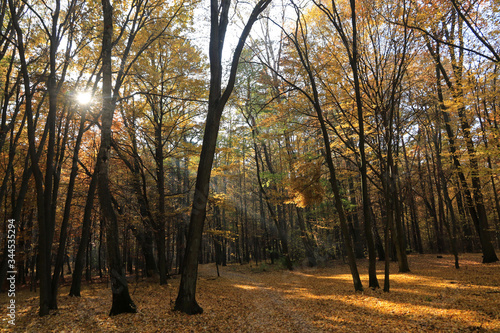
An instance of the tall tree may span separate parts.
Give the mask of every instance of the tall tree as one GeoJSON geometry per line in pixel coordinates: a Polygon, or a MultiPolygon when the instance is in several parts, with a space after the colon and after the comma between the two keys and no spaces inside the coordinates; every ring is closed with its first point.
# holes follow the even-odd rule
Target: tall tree
{"type": "Polygon", "coordinates": [[[369,259],[369,287],[378,289],[379,285],[376,273],[376,261],[375,246],[373,236],[370,208],[371,205],[368,188],[367,167],[367,162],[365,150],[365,135],[364,126],[365,120],[361,95],[361,88],[359,74],[359,56],[358,47],[356,1],[350,0],[350,24],[351,36],[348,35],[348,30],[344,26],[345,22],[342,20],[340,12],[335,1],[331,1],[331,9],[319,2],[314,1],[315,5],[321,9],[340,36],[343,45],[347,53],[352,73],[358,122],[358,133],[359,139],[358,144],[360,161],[358,165],[361,178],[362,204],[363,208],[364,228],[367,243],[369,259]]]}
{"type": "MultiPolygon", "coordinates": [[[[306,73],[308,86],[310,93],[299,87],[295,84],[292,85],[304,95],[310,102],[316,114],[318,120],[323,141],[324,156],[329,170],[329,182],[334,195],[334,202],[337,213],[339,217],[341,229],[352,277],[355,290],[362,291],[363,287],[358,272],[355,255],[352,242],[352,238],[349,231],[347,218],[343,204],[343,199],[337,175],[337,171],[332,158],[331,141],[324,115],[316,75],[316,70],[311,62],[310,55],[310,51],[307,39],[307,25],[303,18],[299,7],[294,5],[297,16],[294,32],[286,35],[294,46],[301,64],[306,73]]],[[[290,85],[291,81],[287,81],[290,85]]]]}
{"type": "Polygon", "coordinates": [[[193,201],[185,255],[179,291],[175,304],[175,309],[190,314],[202,313],[203,309],[198,304],[195,298],[198,263],[198,253],[200,248],[206,212],[209,189],[210,176],[212,167],[222,113],[234,87],[237,71],[240,56],[248,36],[254,23],[265,8],[269,5],[272,0],[261,0],[255,5],[241,34],[232,58],[230,72],[226,87],[222,90],[223,69],[222,64],[222,52],[224,45],[226,32],[229,22],[229,12],[232,0],[222,0],[220,4],[218,0],[210,0],[210,39],[209,50],[210,72],[209,102],[202,147],[195,186],[195,192],[193,201]]]}
{"type": "Polygon", "coordinates": [[[103,23],[104,27],[102,41],[102,91],[103,101],[102,108],[101,143],[98,156],[100,167],[98,170],[98,189],[99,201],[104,222],[106,226],[106,237],[108,260],[110,275],[112,295],[112,306],[110,311],[110,315],[115,315],[128,312],[131,313],[136,313],[136,307],[130,296],[125,273],[123,269],[122,259],[120,255],[118,225],[117,217],[112,204],[112,199],[109,184],[109,174],[111,139],[111,128],[116,100],[116,96],[113,96],[112,87],[112,65],[113,9],[109,0],[102,0],[103,23]]]}

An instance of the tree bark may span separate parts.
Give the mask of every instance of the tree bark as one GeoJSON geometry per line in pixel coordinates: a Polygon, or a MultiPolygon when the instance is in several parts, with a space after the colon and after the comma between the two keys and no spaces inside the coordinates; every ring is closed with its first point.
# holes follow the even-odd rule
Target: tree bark
{"type": "Polygon", "coordinates": [[[352,38],[352,54],[350,57],[350,63],[353,75],[358,121],[359,148],[360,156],[360,160],[359,169],[361,177],[362,202],[363,210],[365,236],[367,243],[369,262],[369,287],[374,289],[379,287],[379,285],[376,273],[376,258],[375,247],[373,237],[370,209],[371,204],[368,189],[367,167],[367,163],[365,151],[365,141],[364,122],[363,109],[359,79],[358,68],[357,31],[355,1],[356,0],[350,0],[351,12],[352,38]]]}

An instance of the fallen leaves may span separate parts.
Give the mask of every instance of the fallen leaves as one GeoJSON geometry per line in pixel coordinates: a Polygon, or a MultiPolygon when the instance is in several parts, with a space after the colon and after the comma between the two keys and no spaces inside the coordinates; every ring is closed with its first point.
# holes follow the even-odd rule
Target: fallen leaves
{"type": "MultiPolygon", "coordinates": [[[[110,290],[105,283],[85,285],[81,299],[67,296],[68,288],[63,286],[59,300],[59,310],[48,316],[41,318],[37,316],[38,304],[38,295],[23,289],[16,294],[17,314],[15,331],[24,332],[244,332],[489,332],[500,332],[500,263],[482,265],[480,255],[464,255],[460,270],[454,270],[452,256],[439,259],[432,255],[409,256],[412,273],[398,274],[395,270],[391,276],[391,293],[368,289],[361,293],[354,293],[348,267],[340,262],[334,262],[327,267],[298,269],[292,272],[277,270],[266,272],[257,272],[250,266],[233,265],[221,268],[221,278],[216,278],[215,264],[201,266],[197,300],[205,310],[202,315],[189,316],[172,310],[178,287],[178,278],[169,280],[169,285],[162,286],[146,281],[130,284],[133,299],[140,311],[136,314],[125,314],[113,317],[107,316],[111,300],[110,290]]],[[[3,305],[0,311],[0,328],[8,329],[3,305]]],[[[361,273],[367,273],[367,262],[362,260],[359,264],[361,273]]],[[[361,274],[362,281],[367,286],[368,274],[361,274]]],[[[5,305],[6,295],[0,295],[0,302],[5,305]]]]}

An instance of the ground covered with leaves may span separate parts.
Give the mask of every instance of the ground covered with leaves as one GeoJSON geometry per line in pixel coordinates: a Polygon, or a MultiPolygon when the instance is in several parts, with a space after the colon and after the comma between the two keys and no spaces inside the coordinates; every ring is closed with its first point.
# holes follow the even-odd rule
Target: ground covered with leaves
{"type": "MultiPolygon", "coordinates": [[[[201,266],[197,297],[198,302],[204,309],[204,314],[192,316],[172,311],[179,281],[179,277],[169,280],[168,286],[161,286],[151,281],[130,282],[132,297],[138,308],[138,314],[125,314],[112,317],[108,316],[111,300],[110,287],[105,283],[96,283],[84,285],[81,298],[68,297],[68,286],[62,288],[59,300],[59,310],[43,318],[38,317],[38,295],[26,289],[16,292],[17,317],[14,331],[25,332],[104,332],[108,331],[125,332],[500,332],[500,264],[481,264],[481,255],[462,255],[460,263],[462,268],[455,270],[452,255],[439,258],[435,255],[413,255],[409,257],[411,273],[397,274],[397,264],[392,263],[391,291],[386,293],[379,289],[354,292],[348,266],[341,261],[335,261],[318,268],[298,268],[293,271],[282,270],[269,264],[253,265],[232,265],[220,268],[221,277],[217,277],[214,264],[201,266]]],[[[4,330],[12,329],[8,326],[6,314],[7,295],[1,294],[0,325],[4,330]]],[[[363,283],[368,286],[367,261],[361,260],[359,266],[363,283]]],[[[379,277],[382,286],[383,273],[381,269],[379,277]]]]}

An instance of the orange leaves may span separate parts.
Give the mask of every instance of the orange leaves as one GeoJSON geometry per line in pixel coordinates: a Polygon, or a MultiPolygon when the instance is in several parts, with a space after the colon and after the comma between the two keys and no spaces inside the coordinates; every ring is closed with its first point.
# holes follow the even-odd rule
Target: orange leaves
{"type": "MultiPolygon", "coordinates": [[[[16,322],[18,331],[37,332],[61,331],[116,332],[468,332],[500,331],[500,263],[482,265],[480,255],[461,255],[461,270],[454,269],[452,255],[437,260],[435,255],[422,255],[410,256],[412,274],[397,274],[396,264],[391,276],[392,291],[386,294],[381,290],[367,290],[362,293],[353,293],[348,266],[339,260],[320,268],[298,268],[292,272],[273,269],[267,272],[258,271],[247,265],[231,265],[221,268],[221,278],[216,278],[215,264],[200,265],[197,300],[205,309],[204,314],[191,316],[171,311],[176,296],[179,279],[175,276],[166,287],[147,281],[131,282],[129,286],[138,307],[138,314],[126,314],[113,317],[107,316],[111,302],[111,296],[107,284],[93,284],[84,286],[81,298],[67,297],[67,287],[62,288],[58,311],[41,319],[37,314],[38,300],[34,293],[24,290],[17,292],[18,316],[16,322]]],[[[361,260],[360,272],[367,273],[367,261],[361,260]]],[[[3,319],[0,323],[0,330],[8,327],[3,319]]],[[[6,294],[0,294],[0,303],[4,304],[6,294]]],[[[5,319],[5,309],[1,307],[0,318],[5,319]]],[[[360,274],[364,283],[368,278],[367,274],[360,274]]]]}
{"type": "Polygon", "coordinates": [[[287,188],[291,197],[288,203],[293,203],[302,208],[322,202],[325,193],[325,189],[320,182],[321,176],[321,159],[314,159],[316,160],[302,161],[304,160],[298,161],[293,164],[293,170],[290,177],[290,182],[287,188]]]}

